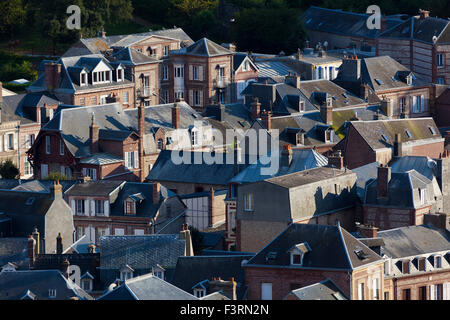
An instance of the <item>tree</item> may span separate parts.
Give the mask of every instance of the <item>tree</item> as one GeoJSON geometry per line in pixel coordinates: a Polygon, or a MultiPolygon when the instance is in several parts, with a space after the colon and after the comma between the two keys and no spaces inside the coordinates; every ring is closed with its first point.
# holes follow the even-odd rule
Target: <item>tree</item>
{"type": "Polygon", "coordinates": [[[51,172],[53,173],[49,173],[45,180],[57,181],[61,181],[72,180],[72,179],[64,175],[59,172],[51,172]]]}
{"type": "Polygon", "coordinates": [[[13,179],[17,178],[20,173],[19,170],[12,160],[8,159],[9,160],[3,161],[0,165],[0,175],[2,178],[3,179],[13,179]]]}
{"type": "Polygon", "coordinates": [[[22,26],[25,20],[26,15],[26,11],[23,5],[22,0],[10,0],[6,1],[0,1],[0,33],[5,34],[9,34],[11,39],[13,39],[15,30],[22,26]]]}

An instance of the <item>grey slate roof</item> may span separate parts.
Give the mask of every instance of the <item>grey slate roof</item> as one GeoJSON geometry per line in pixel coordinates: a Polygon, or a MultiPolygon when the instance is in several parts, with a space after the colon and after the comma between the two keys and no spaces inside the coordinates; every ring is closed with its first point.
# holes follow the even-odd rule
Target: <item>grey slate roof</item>
{"type": "Polygon", "coordinates": [[[255,62],[256,65],[259,71],[258,74],[259,77],[265,77],[269,78],[278,77],[284,77],[288,75],[290,73],[294,73],[295,71],[291,68],[287,66],[283,63],[278,61],[274,61],[269,60],[265,61],[260,61],[255,62]]]}
{"type": "Polygon", "coordinates": [[[290,295],[291,294],[295,296],[299,300],[348,300],[348,299],[341,289],[330,279],[325,279],[327,280],[308,286],[291,291],[290,295]]]}
{"type": "Polygon", "coordinates": [[[64,194],[67,196],[88,196],[92,197],[97,196],[107,196],[111,194],[115,190],[121,186],[125,181],[117,181],[101,180],[99,181],[89,181],[84,183],[80,183],[73,186],[64,194]]]}
{"type": "Polygon", "coordinates": [[[405,157],[396,158],[392,164],[391,163],[392,172],[406,172],[412,170],[416,171],[430,180],[433,180],[435,173],[435,164],[434,160],[424,156],[403,156],[405,157]]]}
{"type": "Polygon", "coordinates": [[[68,300],[74,297],[76,297],[81,300],[93,300],[93,298],[75,284],[69,283],[59,270],[35,270],[31,271],[0,272],[0,300],[19,300],[25,296],[28,290],[31,292],[31,296],[38,300],[68,300]],[[49,290],[56,290],[56,298],[50,299],[49,296],[49,290]]]}
{"type": "Polygon", "coordinates": [[[128,47],[126,47],[119,51],[115,54],[113,56],[115,60],[120,62],[124,64],[125,65],[134,66],[142,64],[157,63],[161,62],[159,60],[144,54],[132,48],[128,47]]]}
{"type": "MultiPolygon", "coordinates": [[[[380,36],[382,30],[376,29],[371,30],[367,28],[367,20],[369,16],[368,14],[363,14],[330,9],[312,6],[302,14],[301,20],[305,23],[306,29],[328,33],[357,37],[361,37],[371,39],[375,39],[380,36]]],[[[387,25],[386,30],[389,30],[398,25],[403,21],[391,18],[387,18],[386,21],[387,25]]]]}
{"type": "Polygon", "coordinates": [[[189,55],[207,57],[211,57],[227,55],[231,55],[234,53],[212,41],[206,38],[203,38],[185,48],[179,49],[180,50],[175,50],[170,53],[180,55],[189,55]]]}
{"type": "Polygon", "coordinates": [[[151,269],[160,264],[163,268],[176,266],[178,257],[185,255],[185,240],[180,240],[178,235],[146,235],[144,236],[104,236],[100,238],[101,256],[101,262],[100,269],[108,269],[119,270],[126,265],[128,265],[135,270],[142,269],[151,269]]]}
{"type": "Polygon", "coordinates": [[[402,142],[407,142],[426,139],[440,139],[442,138],[436,125],[432,118],[411,118],[409,119],[388,120],[368,121],[352,121],[351,124],[359,133],[372,149],[391,148],[393,147],[396,133],[400,133],[401,135],[402,142]],[[412,135],[410,139],[406,132],[407,128],[412,135]],[[388,139],[388,143],[383,139],[382,134],[384,134],[388,139]],[[431,132],[430,127],[434,129],[435,135],[431,132]]]}
{"type": "Polygon", "coordinates": [[[98,300],[199,300],[194,296],[186,292],[155,276],[149,274],[124,281],[125,283],[100,297],[98,300]]]}
{"type": "MultiPolygon", "coordinates": [[[[206,164],[203,152],[177,151],[164,150],[159,154],[158,158],[148,176],[147,179],[151,181],[165,181],[191,183],[221,185],[227,185],[230,180],[235,176],[234,164],[227,164],[226,160],[228,155],[224,153],[218,153],[214,156],[221,158],[222,165],[221,163],[206,164]],[[172,153],[174,152],[176,156],[185,157],[190,160],[190,163],[175,164],[172,160],[172,153]],[[201,164],[195,164],[195,159],[197,158],[201,159],[201,164]]],[[[248,166],[248,162],[243,159],[243,163],[237,166],[242,169],[248,166]]]]}
{"type": "Polygon", "coordinates": [[[99,153],[91,156],[87,158],[81,160],[80,163],[84,164],[101,165],[105,165],[115,163],[123,162],[123,159],[117,156],[111,154],[105,153],[99,153]]]}
{"type": "Polygon", "coordinates": [[[413,226],[405,227],[378,232],[378,237],[382,238],[385,244],[383,248],[385,254],[394,259],[398,258],[414,256],[444,251],[450,251],[450,235],[448,231],[445,232],[428,225],[423,225],[419,226],[413,226]]]}
{"type": "Polygon", "coordinates": [[[187,292],[192,292],[194,286],[199,283],[205,280],[212,280],[213,277],[219,277],[224,280],[229,280],[233,277],[238,284],[237,293],[238,299],[242,299],[245,292],[245,273],[241,263],[245,260],[249,260],[253,255],[238,255],[234,256],[207,256],[185,257],[179,257],[172,280],[172,284],[182,289],[187,292]]]}
{"type": "Polygon", "coordinates": [[[350,271],[368,264],[382,260],[382,258],[375,253],[345,230],[339,226],[333,226],[302,224],[291,224],[269,244],[255,255],[247,264],[249,266],[273,266],[295,268],[331,269],[346,270],[350,271]],[[290,266],[290,255],[289,250],[295,245],[306,242],[312,250],[304,255],[302,266],[290,266]],[[360,259],[356,253],[361,249],[366,256],[366,259],[360,259]]]}
{"type": "Polygon", "coordinates": [[[25,237],[21,238],[0,238],[0,268],[9,262],[13,263],[19,267],[27,267],[28,261],[28,253],[27,249],[28,243],[28,238],[25,237]]]}
{"type": "Polygon", "coordinates": [[[376,179],[377,177],[378,168],[380,164],[378,162],[374,162],[351,170],[357,175],[356,188],[357,186],[357,194],[361,201],[364,201],[366,185],[367,181],[368,182],[372,179],[376,179]]]}

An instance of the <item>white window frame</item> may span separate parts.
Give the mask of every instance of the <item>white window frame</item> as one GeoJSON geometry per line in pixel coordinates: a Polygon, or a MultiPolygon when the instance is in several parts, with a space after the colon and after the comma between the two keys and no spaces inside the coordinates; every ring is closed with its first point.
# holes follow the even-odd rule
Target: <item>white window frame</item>
{"type": "Polygon", "coordinates": [[[57,294],[57,290],[55,289],[49,289],[48,294],[50,299],[51,298],[56,298],[57,294]]]}
{"type": "Polygon", "coordinates": [[[168,57],[169,55],[170,47],[171,46],[167,45],[163,47],[163,57],[168,57]]]}
{"type": "Polygon", "coordinates": [[[201,298],[205,296],[206,294],[206,289],[202,288],[195,288],[193,291],[193,295],[197,297],[197,298],[201,298]]]}
{"type": "Polygon", "coordinates": [[[445,65],[444,59],[444,55],[441,53],[437,53],[436,58],[437,56],[437,67],[439,68],[443,68],[445,65]]]}
{"type": "Polygon", "coordinates": [[[184,78],[184,66],[178,66],[174,67],[174,77],[177,78],[184,78]]]}
{"type": "Polygon", "coordinates": [[[166,65],[164,65],[163,68],[163,80],[169,80],[169,67],[166,65]]]}
{"type": "Polygon", "coordinates": [[[123,96],[123,102],[124,104],[128,104],[129,102],[129,93],[128,91],[124,91],[123,96]]]}
{"type": "Polygon", "coordinates": [[[273,287],[272,283],[261,283],[261,300],[272,300],[273,298],[273,287]]]}
{"type": "Polygon", "coordinates": [[[199,67],[195,65],[194,64],[192,69],[193,73],[193,80],[197,81],[200,80],[199,73],[199,67]]]}
{"type": "Polygon", "coordinates": [[[50,136],[46,136],[46,140],[45,138],[46,144],[46,154],[49,154],[47,155],[51,154],[51,138],[50,136]]]}
{"type": "Polygon", "coordinates": [[[62,139],[60,141],[60,149],[59,151],[60,155],[64,155],[65,153],[64,143],[62,139]]]}
{"type": "Polygon", "coordinates": [[[105,216],[105,202],[102,200],[94,200],[95,206],[95,214],[98,216],[105,216]],[[100,207],[99,205],[100,203],[100,207]]]}
{"type": "Polygon", "coordinates": [[[253,193],[245,193],[244,196],[244,210],[247,212],[253,212],[254,210],[254,197],[253,193]]]}
{"type": "Polygon", "coordinates": [[[120,236],[125,235],[125,230],[122,228],[114,228],[114,235],[116,235],[120,236]],[[120,230],[119,232],[117,231],[120,230]]]}
{"type": "Polygon", "coordinates": [[[123,68],[119,67],[116,71],[117,82],[121,82],[124,81],[124,75],[123,68]],[[120,74],[120,78],[119,76],[120,74]]]}

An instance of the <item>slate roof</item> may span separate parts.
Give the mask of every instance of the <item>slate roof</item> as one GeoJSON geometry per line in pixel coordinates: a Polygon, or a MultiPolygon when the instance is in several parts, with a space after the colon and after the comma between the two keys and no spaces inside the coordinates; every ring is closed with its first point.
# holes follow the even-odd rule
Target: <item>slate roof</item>
{"type": "Polygon", "coordinates": [[[185,255],[185,240],[181,240],[178,235],[146,235],[144,236],[104,236],[100,238],[101,256],[101,262],[100,269],[108,269],[119,270],[126,265],[128,265],[135,270],[144,269],[151,269],[160,264],[163,268],[176,266],[178,257],[185,255]]]}
{"type": "Polygon", "coordinates": [[[382,258],[375,253],[345,230],[339,226],[333,226],[302,224],[291,224],[269,244],[255,255],[247,264],[249,266],[264,266],[269,267],[274,266],[288,268],[328,269],[343,270],[351,271],[355,269],[378,261],[383,262],[382,258]],[[312,250],[304,255],[302,266],[291,266],[289,250],[295,245],[306,242],[312,250]],[[361,249],[364,254],[365,258],[359,258],[357,254],[361,249]]]}
{"type": "MultiPolygon", "coordinates": [[[[34,121],[35,115],[29,110],[23,108],[24,102],[30,94],[22,94],[7,96],[3,97],[3,103],[0,102],[1,110],[1,119],[2,123],[12,121],[18,121],[22,125],[33,124],[37,123],[34,121]]],[[[50,102],[49,97],[41,93],[42,94],[33,95],[33,100],[35,96],[39,96],[43,99],[41,102],[45,101],[50,102]]],[[[40,103],[39,101],[36,103],[40,103]]]]}
{"type": "Polygon", "coordinates": [[[9,262],[13,263],[20,267],[28,267],[28,237],[18,238],[0,238],[0,267],[1,267],[9,262]]]}
{"type": "MultiPolygon", "coordinates": [[[[152,169],[147,177],[148,180],[153,181],[165,181],[203,184],[222,185],[227,185],[230,180],[235,176],[235,168],[234,164],[227,164],[226,160],[228,155],[225,153],[216,153],[215,157],[221,158],[222,164],[218,163],[208,164],[205,161],[204,153],[199,152],[162,150],[152,169]],[[190,163],[175,164],[172,160],[172,153],[175,153],[174,157],[180,156],[190,160],[190,163]],[[201,164],[195,164],[195,160],[197,158],[201,159],[201,164]]],[[[247,166],[249,162],[243,159],[243,163],[238,165],[241,170],[247,166]]],[[[206,154],[211,156],[211,152],[206,154]]]]}
{"type": "Polygon", "coordinates": [[[386,120],[370,121],[352,121],[351,124],[369,145],[373,150],[384,148],[393,148],[396,133],[401,133],[401,142],[408,142],[427,139],[442,139],[438,129],[433,119],[431,118],[417,118],[411,119],[386,120]],[[412,135],[410,139],[406,132],[407,128],[412,135]],[[387,142],[383,139],[382,134],[383,134],[388,138],[387,142]],[[435,135],[431,132],[430,127],[434,129],[435,135]]]}
{"type": "MultiPolygon", "coordinates": [[[[344,11],[340,10],[336,10],[312,6],[304,12],[301,18],[305,25],[306,29],[328,33],[348,36],[368,38],[369,39],[375,39],[379,37],[382,31],[378,29],[371,30],[367,28],[367,20],[370,15],[344,11]]],[[[387,25],[386,30],[389,30],[403,22],[398,19],[388,17],[386,20],[387,25]]]]}
{"type": "Polygon", "coordinates": [[[246,106],[242,104],[236,103],[234,104],[230,104],[222,105],[222,112],[219,106],[213,105],[206,106],[202,114],[212,126],[213,128],[219,130],[226,138],[226,129],[239,129],[245,131],[250,128],[253,121],[250,112],[246,106]]]}
{"type": "Polygon", "coordinates": [[[31,292],[32,296],[39,300],[68,300],[74,297],[76,297],[81,300],[93,300],[93,298],[75,284],[69,281],[57,270],[35,270],[31,271],[0,272],[0,300],[19,300],[27,294],[28,290],[31,292]],[[49,290],[53,289],[56,290],[56,298],[49,298],[49,290]]]}
{"type": "Polygon", "coordinates": [[[82,159],[80,162],[82,164],[100,165],[104,165],[123,162],[124,160],[121,158],[117,156],[111,154],[105,153],[99,153],[91,156],[87,158],[82,159]]]}
{"type": "Polygon", "coordinates": [[[357,175],[356,188],[357,186],[357,194],[361,201],[364,201],[365,195],[366,183],[370,181],[371,179],[375,179],[377,178],[378,168],[380,164],[381,163],[375,162],[368,164],[351,170],[357,175]]]}
{"type": "Polygon", "coordinates": [[[422,156],[404,156],[399,158],[394,159],[394,161],[391,165],[392,172],[407,172],[411,170],[415,170],[416,171],[427,178],[432,181],[435,176],[435,172],[436,162],[428,157],[422,156]]]}
{"type": "Polygon", "coordinates": [[[264,167],[268,168],[271,164],[266,164],[270,155],[261,160],[256,161],[249,166],[232,179],[230,182],[243,184],[244,183],[249,183],[264,180],[275,176],[279,176],[292,173],[324,166],[328,165],[328,159],[324,156],[311,149],[293,149],[292,160],[290,167],[281,167],[276,174],[271,176],[267,175],[262,175],[261,170],[264,167]]]}
{"type": "Polygon", "coordinates": [[[134,66],[142,64],[157,63],[161,62],[161,60],[159,60],[144,54],[132,48],[128,47],[126,47],[119,51],[113,55],[113,59],[122,63],[125,65],[134,66]]]}
{"type": "Polygon", "coordinates": [[[421,20],[419,16],[414,16],[390,30],[388,30],[381,35],[382,38],[401,39],[414,40],[431,44],[433,44],[433,36],[437,37],[436,44],[446,44],[450,43],[450,31],[448,27],[449,22],[448,20],[435,17],[429,17],[421,20]]]}
{"type": "Polygon", "coordinates": [[[383,248],[385,254],[394,259],[414,256],[444,251],[450,251],[450,235],[448,231],[443,231],[427,225],[421,225],[419,226],[412,226],[393,229],[378,232],[378,237],[382,238],[385,244],[383,248]]]}
{"type": "Polygon", "coordinates": [[[102,180],[98,181],[89,181],[84,183],[80,183],[73,186],[64,194],[67,196],[87,196],[91,197],[100,196],[108,196],[115,190],[121,186],[126,182],[122,181],[117,181],[102,180]]]}
{"type": "Polygon", "coordinates": [[[203,38],[185,48],[180,49],[172,51],[171,54],[182,55],[187,55],[207,57],[211,57],[227,55],[232,55],[233,52],[206,38],[203,38]]]}
{"type": "Polygon", "coordinates": [[[288,75],[289,73],[293,73],[296,71],[294,70],[283,63],[279,61],[275,61],[267,60],[265,61],[256,61],[255,63],[258,69],[258,76],[261,77],[273,78],[274,77],[284,77],[288,75]]]}
{"type": "Polygon", "coordinates": [[[293,295],[299,300],[349,300],[340,288],[330,279],[325,279],[327,280],[308,286],[291,291],[289,295],[293,295]]]}
{"type": "Polygon", "coordinates": [[[161,279],[150,274],[145,275],[127,280],[120,286],[98,298],[98,300],[199,300],[196,297],[180,289],[161,279]]]}
{"type": "MultiPolygon", "coordinates": [[[[42,193],[50,193],[50,188],[55,182],[51,180],[30,180],[6,179],[4,180],[0,180],[0,189],[6,190],[25,191],[35,192],[42,193]]],[[[75,180],[60,180],[59,182],[63,189],[63,194],[73,185],[77,183],[75,180]]]]}
{"type": "Polygon", "coordinates": [[[206,256],[184,257],[179,257],[171,283],[187,292],[193,292],[193,287],[197,284],[205,280],[212,280],[213,276],[215,278],[219,277],[224,280],[230,280],[233,276],[238,284],[237,291],[237,299],[242,299],[246,291],[245,280],[245,273],[241,263],[245,260],[249,260],[254,255],[236,255],[234,256],[206,256]]]}

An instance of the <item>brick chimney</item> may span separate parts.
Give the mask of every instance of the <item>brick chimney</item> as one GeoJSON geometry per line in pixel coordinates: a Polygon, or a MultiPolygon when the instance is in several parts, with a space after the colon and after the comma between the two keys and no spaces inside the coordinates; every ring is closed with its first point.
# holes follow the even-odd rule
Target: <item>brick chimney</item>
{"type": "Polygon", "coordinates": [[[380,165],[380,167],[378,167],[377,177],[378,197],[379,198],[384,198],[388,197],[388,188],[391,177],[391,168],[387,166],[380,165]]]}
{"type": "Polygon", "coordinates": [[[61,64],[53,63],[46,63],[45,66],[45,80],[46,86],[49,91],[51,91],[54,89],[58,88],[61,75],[61,64]]]}
{"type": "Polygon", "coordinates": [[[36,243],[35,246],[35,253],[37,256],[40,252],[40,235],[37,228],[35,228],[32,234],[32,236],[36,243]]]}
{"type": "Polygon", "coordinates": [[[342,75],[342,80],[349,81],[356,81],[360,79],[361,75],[361,60],[356,57],[349,56],[351,57],[349,57],[344,58],[344,59],[340,69],[341,70],[340,74],[342,75]]]}
{"type": "Polygon", "coordinates": [[[61,255],[63,252],[63,239],[60,232],[59,234],[58,232],[58,235],[56,239],[56,254],[57,254],[61,255]]]}
{"type": "Polygon", "coordinates": [[[260,103],[258,98],[256,96],[251,104],[251,116],[253,120],[255,120],[260,117],[260,115],[261,103],[260,103]]]}
{"type": "Polygon", "coordinates": [[[99,151],[99,125],[98,127],[95,123],[95,116],[93,112],[91,122],[89,129],[90,145],[90,151],[92,155],[95,154],[97,154],[99,151]]]}
{"type": "Polygon", "coordinates": [[[389,100],[385,99],[384,98],[381,102],[381,108],[389,118],[392,117],[392,105],[389,100]]]}
{"type": "Polygon", "coordinates": [[[369,96],[369,88],[367,84],[361,84],[360,91],[360,97],[365,100],[368,100],[369,96]]]}
{"type": "Polygon", "coordinates": [[[208,204],[209,216],[212,222],[213,220],[214,222],[214,216],[215,212],[214,207],[215,195],[215,191],[213,187],[211,187],[209,192],[208,199],[208,204]]]}
{"type": "Polygon", "coordinates": [[[31,268],[33,267],[36,255],[35,249],[36,243],[36,242],[32,235],[30,235],[28,239],[28,251],[29,267],[31,268]]]}
{"type": "Polygon", "coordinates": [[[172,108],[172,127],[175,129],[179,129],[180,127],[180,108],[176,102],[172,108]]]}
{"type": "Polygon", "coordinates": [[[281,159],[280,164],[282,168],[285,167],[290,167],[292,160],[293,153],[292,149],[290,145],[284,145],[281,154],[281,159]]]}
{"type": "Polygon", "coordinates": [[[301,77],[295,73],[292,74],[290,71],[286,77],[285,75],[285,83],[289,85],[294,87],[295,88],[300,89],[301,83],[301,77]]]}
{"type": "Polygon", "coordinates": [[[401,157],[403,156],[402,147],[402,141],[400,132],[395,134],[394,147],[394,157],[401,157]]]}
{"type": "Polygon", "coordinates": [[[185,252],[185,256],[194,256],[194,252],[192,242],[191,234],[187,224],[183,224],[179,235],[179,239],[182,240],[186,240],[185,252]]]}
{"type": "Polygon", "coordinates": [[[161,194],[161,187],[160,183],[156,182],[154,182],[153,185],[153,202],[154,204],[158,204],[160,202],[161,194]]]}
{"type": "Polygon", "coordinates": [[[362,237],[367,238],[376,238],[377,236],[378,229],[377,227],[368,225],[368,226],[360,224],[357,228],[358,232],[360,233],[362,237]]]}
{"type": "Polygon", "coordinates": [[[343,169],[344,167],[344,158],[342,155],[341,150],[338,150],[337,152],[328,157],[328,165],[334,167],[338,169],[343,169]]]}
{"type": "Polygon", "coordinates": [[[332,98],[327,95],[326,100],[320,107],[320,111],[321,117],[324,122],[329,125],[333,124],[333,107],[332,98]]]}
{"type": "Polygon", "coordinates": [[[53,200],[60,199],[62,199],[62,186],[59,182],[59,180],[58,179],[50,188],[51,193],[53,196],[53,200]]]}
{"type": "Polygon", "coordinates": [[[261,114],[261,118],[264,125],[268,131],[271,131],[271,119],[272,115],[271,112],[267,111],[263,111],[261,114]]]}
{"type": "Polygon", "coordinates": [[[64,277],[67,279],[69,278],[69,269],[70,263],[66,257],[61,264],[61,271],[64,277]]]}
{"type": "Polygon", "coordinates": [[[232,300],[237,300],[237,296],[236,291],[237,284],[233,277],[228,281],[223,280],[219,278],[213,278],[209,283],[209,289],[211,293],[217,292],[221,292],[227,297],[232,300]]]}
{"type": "Polygon", "coordinates": [[[424,214],[424,225],[432,225],[436,228],[443,230],[447,230],[450,229],[450,213],[430,213],[428,214],[424,214]]]}
{"type": "Polygon", "coordinates": [[[423,20],[429,18],[430,11],[420,9],[419,12],[420,20],[423,20]]]}

